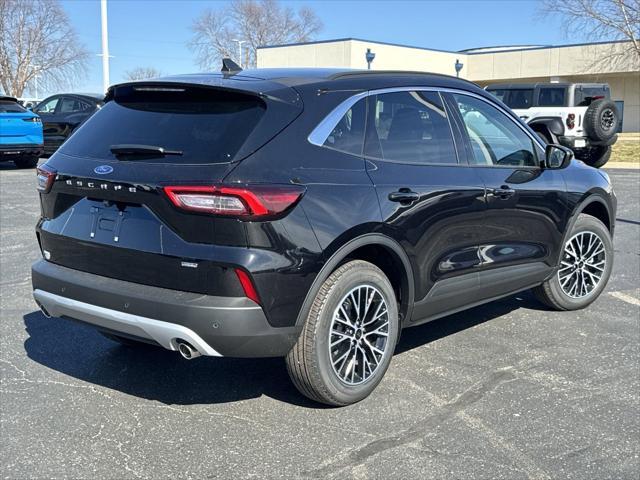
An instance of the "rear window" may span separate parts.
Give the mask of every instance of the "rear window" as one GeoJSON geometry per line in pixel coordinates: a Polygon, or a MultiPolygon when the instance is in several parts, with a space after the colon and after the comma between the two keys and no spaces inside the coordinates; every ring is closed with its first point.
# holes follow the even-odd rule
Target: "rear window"
{"type": "Polygon", "coordinates": [[[266,111],[266,106],[261,99],[252,95],[200,87],[123,86],[116,89],[113,100],[109,101],[89,119],[78,134],[72,136],[64,143],[62,150],[64,154],[105,159],[115,159],[110,146],[126,144],[157,146],[166,150],[179,151],[182,155],[134,159],[138,162],[200,164],[233,162],[236,155],[255,129],[266,111]]]}
{"type": "Polygon", "coordinates": [[[575,106],[588,106],[594,101],[601,98],[610,98],[610,92],[608,86],[602,86],[598,87],[577,87],[575,90],[575,106]]]}
{"type": "Polygon", "coordinates": [[[508,106],[513,109],[527,109],[531,107],[533,102],[533,89],[488,89],[489,92],[508,106]]]}
{"type": "Polygon", "coordinates": [[[539,96],[538,105],[542,107],[546,107],[565,106],[566,98],[565,100],[566,92],[566,88],[562,87],[554,87],[552,88],[541,88],[539,92],[539,96]]]}
{"type": "Polygon", "coordinates": [[[21,105],[15,102],[11,101],[0,101],[0,113],[22,113],[26,111],[21,105]]]}

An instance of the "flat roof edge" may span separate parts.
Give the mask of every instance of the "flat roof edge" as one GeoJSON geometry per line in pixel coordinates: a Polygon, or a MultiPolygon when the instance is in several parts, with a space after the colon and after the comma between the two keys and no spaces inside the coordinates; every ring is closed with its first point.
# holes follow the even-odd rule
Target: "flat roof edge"
{"type": "MultiPolygon", "coordinates": [[[[468,50],[473,50],[474,48],[456,51],[439,49],[435,48],[422,47],[411,45],[350,37],[341,38],[284,44],[261,46],[257,47],[258,50],[320,44],[344,42],[349,41],[356,41],[366,43],[400,47],[420,50],[447,53],[461,55],[481,55],[512,52],[517,51],[526,51],[550,49],[566,48],[582,46],[611,44],[628,43],[632,42],[629,40],[614,40],[594,42],[588,42],[556,45],[534,46],[516,46],[502,50],[492,51],[468,52],[468,50]]],[[[475,47],[478,48],[504,48],[509,46],[499,46],[497,47],[475,47]]]]}

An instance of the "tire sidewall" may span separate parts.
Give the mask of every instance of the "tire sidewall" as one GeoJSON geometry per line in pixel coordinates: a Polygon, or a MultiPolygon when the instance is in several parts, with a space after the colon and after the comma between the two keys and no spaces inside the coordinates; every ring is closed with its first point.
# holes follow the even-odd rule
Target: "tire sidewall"
{"type": "Polygon", "coordinates": [[[395,295],[392,287],[387,278],[374,265],[347,271],[337,280],[327,294],[325,301],[319,313],[315,334],[315,343],[314,354],[319,373],[331,395],[338,402],[344,404],[350,404],[361,400],[368,396],[381,381],[392,359],[398,336],[398,311],[395,295]],[[361,384],[352,386],[344,383],[340,380],[334,371],[331,363],[329,345],[329,333],[331,326],[333,313],[339,303],[350,290],[361,285],[374,286],[383,296],[389,312],[389,333],[388,342],[384,356],[374,375],[361,384]]]}
{"type": "Polygon", "coordinates": [[[39,157],[35,155],[25,155],[20,158],[13,161],[16,167],[22,169],[31,168],[35,168],[38,163],[39,157]]]}
{"type": "MultiPolygon", "coordinates": [[[[596,218],[582,214],[577,220],[569,235],[566,240],[567,241],[577,234],[583,232],[591,232],[597,234],[602,241],[605,248],[606,261],[605,270],[597,287],[588,295],[584,297],[576,299],[565,294],[560,285],[559,279],[556,271],[549,282],[549,286],[556,302],[563,308],[567,310],[574,310],[586,307],[598,298],[606,286],[610,277],[613,266],[614,254],[612,239],[610,233],[604,224],[596,218]]],[[[564,252],[565,245],[563,244],[563,251],[562,256],[564,252]]]]}
{"type": "Polygon", "coordinates": [[[615,135],[619,118],[618,112],[615,104],[610,100],[602,99],[594,102],[589,106],[585,116],[584,127],[590,137],[596,140],[605,141],[615,135]],[[601,118],[605,110],[612,110],[614,115],[614,125],[611,130],[606,130],[602,128],[601,122],[601,118]]]}
{"type": "Polygon", "coordinates": [[[599,168],[606,164],[609,160],[611,155],[612,150],[611,146],[600,146],[596,147],[592,147],[586,156],[581,160],[586,164],[595,168],[599,168]]]}

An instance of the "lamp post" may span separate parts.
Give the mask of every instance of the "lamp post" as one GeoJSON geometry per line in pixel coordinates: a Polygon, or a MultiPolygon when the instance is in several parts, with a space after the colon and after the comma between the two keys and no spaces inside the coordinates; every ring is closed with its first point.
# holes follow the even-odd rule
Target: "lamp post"
{"type": "Polygon", "coordinates": [[[367,69],[370,70],[372,61],[375,59],[375,53],[372,52],[370,48],[367,48],[367,50],[365,56],[367,63],[367,69]]]}
{"type": "Polygon", "coordinates": [[[38,65],[29,64],[29,67],[34,68],[36,71],[36,73],[34,73],[34,79],[33,77],[35,89],[35,98],[37,99],[39,98],[38,93],[38,77],[39,75],[36,70],[42,66],[38,65]]]}
{"type": "Polygon", "coordinates": [[[454,65],[456,73],[456,76],[459,77],[459,74],[462,69],[464,65],[462,62],[461,64],[457,58],[456,61],[454,65]]]}
{"type": "Polygon", "coordinates": [[[104,92],[107,92],[110,83],[109,78],[109,58],[110,58],[108,49],[107,10],[107,0],[101,0],[101,27],[102,53],[103,85],[104,92]]]}
{"type": "Polygon", "coordinates": [[[246,40],[234,39],[232,39],[233,42],[237,42],[238,44],[238,63],[241,68],[242,66],[242,44],[246,42],[246,40]]]}

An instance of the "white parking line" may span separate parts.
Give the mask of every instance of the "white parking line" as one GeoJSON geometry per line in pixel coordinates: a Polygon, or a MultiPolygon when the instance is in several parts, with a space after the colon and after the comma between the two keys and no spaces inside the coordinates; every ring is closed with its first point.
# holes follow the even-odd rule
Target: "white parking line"
{"type": "Polygon", "coordinates": [[[630,295],[620,292],[609,292],[609,296],[610,295],[618,299],[633,305],[640,306],[640,300],[630,295]]]}

